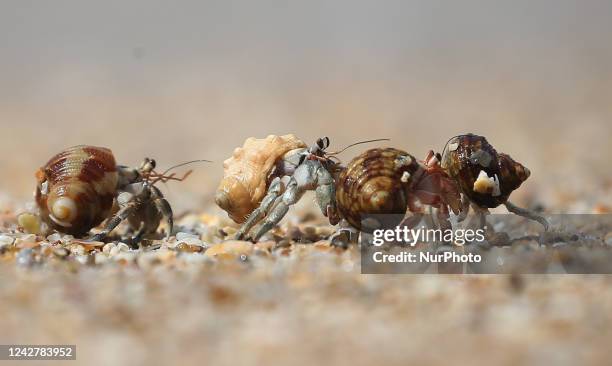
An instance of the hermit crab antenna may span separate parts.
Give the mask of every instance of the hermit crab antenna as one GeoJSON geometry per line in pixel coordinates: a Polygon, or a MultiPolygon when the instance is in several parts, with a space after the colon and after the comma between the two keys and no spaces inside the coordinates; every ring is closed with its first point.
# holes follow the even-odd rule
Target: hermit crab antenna
{"type": "Polygon", "coordinates": [[[172,166],[164,171],[161,175],[164,176],[169,172],[174,169],[180,167],[191,164],[196,163],[204,162],[208,163],[212,163],[213,162],[208,160],[202,159],[197,159],[199,160],[194,160],[181,163],[172,166]]]}
{"type": "Polygon", "coordinates": [[[181,178],[175,177],[175,173],[167,175],[171,170],[187,165],[195,163],[203,162],[207,162],[209,163],[213,161],[201,159],[198,160],[194,160],[186,162],[180,163],[170,167],[160,174],[161,173],[154,172],[154,174],[150,174],[150,177],[156,178],[152,182],[153,185],[159,181],[165,182],[171,180],[182,181],[186,179],[192,172],[192,170],[187,171],[181,178]]]}
{"type": "Polygon", "coordinates": [[[343,152],[351,147],[361,144],[369,143],[374,142],[385,141],[389,141],[392,139],[387,138],[383,138],[381,139],[377,139],[361,141],[353,143],[338,151],[334,152],[327,153],[328,156],[337,155],[343,152]]]}

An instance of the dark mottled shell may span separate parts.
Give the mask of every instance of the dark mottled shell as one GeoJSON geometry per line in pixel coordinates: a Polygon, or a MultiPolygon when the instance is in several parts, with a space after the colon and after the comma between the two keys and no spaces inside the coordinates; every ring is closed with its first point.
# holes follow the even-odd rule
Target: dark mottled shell
{"type": "Polygon", "coordinates": [[[365,231],[372,231],[377,226],[392,227],[398,225],[407,209],[408,188],[411,182],[411,177],[419,168],[418,163],[414,157],[404,151],[392,148],[375,148],[365,152],[353,159],[341,173],[336,184],[336,198],[338,211],[353,227],[365,231]],[[388,216],[378,216],[384,214],[395,214],[388,216]],[[402,176],[406,177],[402,183],[402,176]]]}
{"type": "Polygon", "coordinates": [[[51,158],[37,173],[38,184],[35,195],[36,201],[41,211],[42,218],[53,228],[61,232],[74,235],[83,235],[96,226],[109,216],[116,193],[118,176],[114,156],[108,148],[81,145],[66,149],[51,158]],[[53,206],[60,199],[73,201],[75,209],[67,220],[53,220],[53,206]]]}
{"type": "Polygon", "coordinates": [[[455,137],[449,141],[442,158],[442,166],[458,184],[462,193],[468,196],[471,201],[482,207],[493,208],[507,201],[510,194],[522,184],[530,175],[529,170],[506,154],[499,153],[488,142],[485,137],[472,134],[468,134],[455,137]],[[497,176],[499,181],[500,195],[474,192],[474,183],[477,179],[481,171],[485,171],[489,177],[497,176]]]}

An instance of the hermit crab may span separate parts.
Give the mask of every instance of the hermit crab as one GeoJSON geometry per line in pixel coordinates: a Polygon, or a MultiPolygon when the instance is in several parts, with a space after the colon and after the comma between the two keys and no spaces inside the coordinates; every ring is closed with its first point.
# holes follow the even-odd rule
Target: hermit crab
{"type": "Polygon", "coordinates": [[[394,148],[374,148],[366,151],[353,159],[339,175],[336,185],[336,203],[340,216],[348,221],[351,226],[361,231],[370,232],[378,228],[401,225],[414,226],[424,217],[424,206],[436,208],[439,224],[446,228],[450,228],[449,214],[451,209],[457,215],[460,209],[460,193],[453,179],[437,164],[430,158],[420,161],[405,151],[394,148]],[[409,211],[413,215],[404,217],[409,211]]]}
{"type": "Polygon", "coordinates": [[[436,164],[441,163],[441,166],[456,183],[462,195],[461,213],[457,221],[462,221],[467,216],[470,206],[480,216],[481,226],[484,226],[484,218],[490,208],[494,208],[502,204],[512,213],[540,222],[548,231],[548,221],[542,216],[523,208],[517,206],[508,201],[510,194],[519,187],[530,176],[530,172],[527,168],[504,153],[498,153],[485,137],[469,133],[469,134],[455,136],[448,141],[441,155],[429,152],[428,159],[436,164]]]}
{"type": "Polygon", "coordinates": [[[296,203],[307,190],[315,190],[317,205],[334,226],[338,221],[335,205],[335,176],[340,166],[324,152],[329,145],[328,137],[320,138],[310,147],[291,134],[282,136],[270,135],[264,139],[248,138],[242,147],[235,150],[233,156],[224,162],[224,177],[219,186],[215,199],[218,206],[227,211],[230,217],[238,223],[243,223],[236,235],[237,239],[249,238],[256,241],[281,220],[288,211],[290,206],[296,203]],[[251,229],[261,221],[261,224],[250,233],[251,229]]]}
{"type": "Polygon", "coordinates": [[[103,147],[81,145],[68,148],[55,155],[42,167],[36,172],[37,184],[34,196],[42,218],[52,228],[60,232],[81,237],[85,235],[94,227],[107,220],[103,230],[90,238],[95,241],[103,241],[116,226],[126,219],[134,233],[131,243],[137,243],[145,236],[156,232],[160,222],[164,217],[167,223],[166,235],[170,235],[173,225],[173,219],[171,207],[155,184],[172,180],[180,181],[186,178],[191,171],[179,178],[174,174],[167,175],[170,169],[162,173],[155,172],[156,161],[146,157],[139,168],[131,168],[116,164],[112,151],[103,147]]]}

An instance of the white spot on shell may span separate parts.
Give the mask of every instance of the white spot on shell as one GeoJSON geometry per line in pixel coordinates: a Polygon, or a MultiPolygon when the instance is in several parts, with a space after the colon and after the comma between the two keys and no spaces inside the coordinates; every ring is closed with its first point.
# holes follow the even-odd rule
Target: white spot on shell
{"type": "Polygon", "coordinates": [[[407,155],[401,155],[397,157],[394,162],[395,163],[395,167],[396,169],[400,169],[405,166],[411,165],[413,161],[411,156],[407,155]]]}
{"type": "Polygon", "coordinates": [[[459,144],[456,140],[455,142],[450,143],[448,146],[449,151],[454,151],[458,148],[459,144]]]}
{"type": "Polygon", "coordinates": [[[486,194],[490,194],[493,196],[499,196],[501,193],[499,185],[499,180],[496,174],[494,177],[489,177],[485,171],[481,170],[478,177],[474,183],[473,188],[474,191],[479,193],[486,194]]]}
{"type": "Polygon", "coordinates": [[[495,196],[500,196],[501,194],[500,186],[498,177],[496,174],[494,177],[495,183],[494,190],[493,188],[492,196],[497,197],[495,196]]]}
{"type": "Polygon", "coordinates": [[[40,191],[42,195],[44,195],[48,194],[48,181],[45,180],[41,185],[40,191]]]}
{"type": "Polygon", "coordinates": [[[400,182],[406,183],[408,182],[411,176],[409,172],[405,171],[402,175],[400,180],[402,181],[400,182]]]}

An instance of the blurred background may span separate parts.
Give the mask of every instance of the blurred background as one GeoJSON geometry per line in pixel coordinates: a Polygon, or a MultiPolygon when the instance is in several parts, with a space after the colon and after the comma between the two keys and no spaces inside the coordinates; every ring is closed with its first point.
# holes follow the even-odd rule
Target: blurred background
{"type": "MultiPolygon", "coordinates": [[[[331,1],[105,1],[101,2],[4,0],[0,4],[0,202],[24,202],[32,197],[35,170],[61,149],[78,143],[111,147],[119,163],[136,166],[145,156],[155,157],[161,167],[196,158],[214,159],[214,164],[198,166],[187,182],[170,184],[168,196],[181,211],[208,204],[222,174],[222,161],[248,137],[293,133],[309,143],[319,136],[329,136],[335,149],[359,140],[390,137],[393,145],[420,157],[430,148],[441,150],[447,139],[458,133],[472,132],[485,135],[499,151],[507,152],[530,168],[533,175],[514,199],[524,204],[543,204],[563,210],[575,207],[564,202],[588,202],[577,208],[589,210],[612,185],[610,136],[612,131],[612,3],[608,1],[363,1],[353,0],[331,1]]],[[[345,162],[367,147],[360,146],[341,155],[345,162]]]]}

